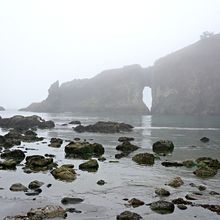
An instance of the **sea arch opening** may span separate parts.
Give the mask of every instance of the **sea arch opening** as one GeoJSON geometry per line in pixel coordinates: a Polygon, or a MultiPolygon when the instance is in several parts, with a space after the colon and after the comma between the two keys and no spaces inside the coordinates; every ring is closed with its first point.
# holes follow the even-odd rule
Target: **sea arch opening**
{"type": "Polygon", "coordinates": [[[144,103],[148,108],[151,112],[152,104],[152,89],[150,87],[146,86],[145,88],[144,86],[142,99],[144,103]]]}

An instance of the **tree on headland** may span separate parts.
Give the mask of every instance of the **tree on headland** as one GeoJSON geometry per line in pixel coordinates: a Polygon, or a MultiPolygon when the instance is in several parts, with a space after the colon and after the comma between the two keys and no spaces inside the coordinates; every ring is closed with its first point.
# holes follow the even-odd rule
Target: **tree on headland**
{"type": "Polygon", "coordinates": [[[206,32],[203,32],[200,36],[201,41],[202,40],[207,39],[213,36],[214,36],[214,32],[204,31],[206,32]]]}

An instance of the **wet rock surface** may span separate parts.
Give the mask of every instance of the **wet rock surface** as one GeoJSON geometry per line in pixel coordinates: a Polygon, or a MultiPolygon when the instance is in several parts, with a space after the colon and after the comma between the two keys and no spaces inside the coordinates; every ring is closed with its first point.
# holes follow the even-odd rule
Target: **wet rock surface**
{"type": "Polygon", "coordinates": [[[23,191],[24,191],[24,192],[28,190],[29,189],[22,184],[20,183],[15,183],[11,185],[10,190],[14,192],[23,191]]]}
{"type": "Polygon", "coordinates": [[[1,153],[1,158],[8,160],[11,159],[17,163],[17,164],[23,161],[25,157],[25,153],[21,150],[17,149],[15,150],[8,150],[7,152],[1,153]]]}
{"type": "Polygon", "coordinates": [[[84,132],[90,132],[107,133],[113,133],[128,132],[132,131],[133,127],[133,126],[130,125],[125,123],[112,122],[108,122],[100,121],[92,125],[84,126],[80,125],[74,128],[74,131],[81,133],[84,132]]]}
{"type": "Polygon", "coordinates": [[[165,197],[170,196],[170,192],[167,190],[163,188],[158,188],[155,190],[155,194],[162,197],[164,196],[165,197]]]}
{"type": "Polygon", "coordinates": [[[57,168],[52,171],[51,170],[51,174],[55,177],[54,178],[62,181],[71,182],[75,180],[76,178],[76,173],[74,169],[68,166],[62,165],[61,167],[57,168]]]}
{"type": "Polygon", "coordinates": [[[177,188],[183,185],[184,184],[183,180],[179,177],[175,177],[173,178],[169,181],[167,185],[168,185],[174,188],[177,188]]]}
{"type": "Polygon", "coordinates": [[[154,160],[155,158],[153,154],[145,153],[142,153],[138,154],[133,157],[132,156],[132,160],[141,165],[152,165],[154,164],[154,160]]]}
{"type": "Polygon", "coordinates": [[[30,182],[28,186],[29,189],[37,189],[44,185],[44,183],[37,180],[33,180],[35,181],[30,182]]]}
{"type": "Polygon", "coordinates": [[[215,169],[214,169],[207,167],[202,167],[197,169],[193,172],[197,177],[204,178],[208,178],[213,177],[217,174],[217,170],[215,169]]]}
{"type": "Polygon", "coordinates": [[[98,162],[96,162],[98,161],[94,159],[90,159],[90,160],[83,163],[79,165],[79,169],[82,170],[88,171],[91,172],[96,172],[98,170],[99,166],[98,162]]]}
{"type": "Polygon", "coordinates": [[[118,220],[139,220],[143,218],[138,214],[133,212],[127,211],[122,212],[119,216],[118,214],[116,218],[118,220]]]}
{"type": "Polygon", "coordinates": [[[63,140],[59,138],[51,138],[49,146],[52,147],[57,148],[61,147],[61,146],[63,142],[63,140]]]}
{"type": "Polygon", "coordinates": [[[141,206],[145,204],[143,201],[142,201],[138,199],[134,198],[128,201],[128,202],[131,206],[135,208],[141,206]]]}
{"type": "Polygon", "coordinates": [[[25,170],[29,169],[34,172],[45,171],[53,169],[51,168],[58,166],[53,162],[53,158],[47,158],[41,155],[31,155],[33,156],[28,156],[26,157],[26,161],[24,170],[27,169],[25,170]]]}
{"type": "Polygon", "coordinates": [[[165,154],[172,153],[174,149],[174,145],[172,141],[168,140],[162,140],[158,141],[154,143],[152,149],[153,147],[153,152],[157,153],[158,154],[165,154]]]}
{"type": "Polygon", "coordinates": [[[92,157],[99,157],[103,155],[105,151],[103,146],[102,145],[97,143],[92,143],[94,144],[85,141],[83,142],[72,142],[68,144],[65,148],[66,157],[84,159],[88,159],[92,157]]]}
{"type": "Polygon", "coordinates": [[[116,147],[116,150],[121,151],[125,154],[127,154],[127,155],[134,151],[136,151],[139,147],[130,143],[129,141],[124,141],[124,142],[116,147]]]}
{"type": "Polygon", "coordinates": [[[154,211],[160,214],[169,214],[174,212],[175,207],[173,203],[172,202],[164,201],[159,201],[151,203],[150,208],[154,211]]]}

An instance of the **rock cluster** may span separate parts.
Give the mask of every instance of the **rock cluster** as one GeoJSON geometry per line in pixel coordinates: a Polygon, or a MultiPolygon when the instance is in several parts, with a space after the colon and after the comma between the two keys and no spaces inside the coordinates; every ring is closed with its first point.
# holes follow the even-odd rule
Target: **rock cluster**
{"type": "Polygon", "coordinates": [[[73,127],[74,131],[81,133],[84,132],[88,132],[109,133],[113,133],[128,132],[132,131],[133,127],[133,126],[130,125],[125,123],[112,122],[108,122],[100,121],[92,125],[88,125],[86,126],[80,125],[74,128],[73,127]]]}

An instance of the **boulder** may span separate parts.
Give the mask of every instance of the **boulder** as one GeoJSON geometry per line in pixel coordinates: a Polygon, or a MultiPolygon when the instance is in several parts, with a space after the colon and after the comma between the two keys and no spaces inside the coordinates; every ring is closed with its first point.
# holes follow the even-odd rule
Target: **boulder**
{"type": "Polygon", "coordinates": [[[66,157],[69,157],[83,159],[88,159],[94,156],[95,157],[99,157],[103,155],[104,153],[104,149],[102,145],[97,143],[94,143],[92,144],[88,142],[72,142],[65,146],[65,149],[66,157]]]}
{"type": "Polygon", "coordinates": [[[152,165],[154,164],[154,160],[155,158],[153,154],[145,153],[142,153],[138,154],[133,157],[132,156],[132,160],[141,165],[152,165]]]}
{"type": "Polygon", "coordinates": [[[90,159],[90,160],[83,163],[79,165],[79,169],[81,170],[85,170],[91,172],[96,172],[98,170],[99,166],[98,162],[96,162],[98,161],[94,159],[90,159]]]}
{"type": "Polygon", "coordinates": [[[27,130],[31,128],[32,128],[48,129],[56,127],[53,121],[46,121],[40,117],[35,115],[31,116],[27,116],[27,117],[19,115],[17,115],[10,118],[0,118],[0,127],[5,128],[13,128],[23,130],[27,130]]]}
{"type": "Polygon", "coordinates": [[[30,182],[28,186],[29,189],[34,189],[32,190],[37,189],[44,185],[44,183],[37,180],[33,180],[35,181],[30,182]]]}
{"type": "Polygon", "coordinates": [[[42,171],[51,170],[53,167],[58,166],[53,162],[53,158],[45,158],[44,156],[38,155],[34,155],[30,156],[27,156],[26,159],[26,164],[25,168],[29,168],[30,170],[38,172],[38,171],[42,171]]]}
{"type": "Polygon", "coordinates": [[[6,159],[6,160],[13,159],[13,161],[14,161],[18,164],[24,160],[25,156],[24,152],[21,150],[17,149],[15,150],[11,150],[11,151],[9,150],[3,153],[1,153],[1,158],[6,159]]]}
{"type": "Polygon", "coordinates": [[[122,212],[119,216],[118,214],[116,219],[119,220],[139,220],[143,218],[138,214],[133,212],[127,211],[122,212]]]}
{"type": "Polygon", "coordinates": [[[220,161],[216,160],[218,159],[213,159],[209,157],[201,157],[197,159],[196,160],[197,166],[200,167],[204,167],[208,166],[208,167],[216,169],[220,169],[220,161]]]}
{"type": "Polygon", "coordinates": [[[80,125],[72,129],[75,129],[73,130],[80,133],[85,132],[105,133],[113,133],[128,132],[132,131],[133,127],[133,126],[130,125],[125,123],[112,122],[108,122],[100,121],[92,125],[84,126],[80,125]]]}
{"type": "Polygon", "coordinates": [[[172,153],[174,149],[174,145],[172,141],[168,140],[162,140],[155,142],[153,145],[153,152],[157,153],[158,154],[165,154],[172,153]]]}
{"type": "Polygon", "coordinates": [[[169,214],[174,212],[175,207],[173,203],[172,202],[164,201],[159,201],[151,203],[150,208],[154,211],[160,214],[169,214]]]}
{"type": "Polygon", "coordinates": [[[135,208],[141,206],[145,204],[143,201],[142,201],[138,199],[134,198],[128,201],[128,202],[131,206],[135,208]]]}
{"type": "Polygon", "coordinates": [[[20,183],[16,183],[12,185],[11,184],[10,190],[15,192],[20,191],[24,191],[24,192],[28,190],[29,189],[20,183]]]}
{"type": "Polygon", "coordinates": [[[155,194],[159,195],[157,196],[165,197],[170,196],[170,192],[167,190],[163,188],[158,188],[155,190],[155,194]]]}
{"type": "Polygon", "coordinates": [[[196,169],[193,173],[198,177],[203,178],[207,178],[215,176],[217,174],[217,170],[209,167],[203,167],[196,169]]]}
{"type": "Polygon", "coordinates": [[[16,168],[17,162],[15,160],[11,159],[3,161],[0,161],[0,171],[1,169],[4,170],[15,170],[16,168]]]}
{"type": "Polygon", "coordinates": [[[54,178],[62,181],[71,182],[75,180],[76,179],[76,175],[77,175],[74,169],[64,165],[60,166],[62,167],[57,168],[52,171],[51,170],[51,174],[55,177],[54,178]]]}
{"type": "Polygon", "coordinates": [[[124,142],[116,147],[116,150],[123,151],[121,152],[126,153],[128,154],[138,149],[139,147],[130,143],[129,141],[124,141],[124,142]]]}
{"type": "Polygon", "coordinates": [[[66,212],[63,208],[59,206],[54,206],[50,205],[42,208],[33,208],[27,213],[27,217],[34,220],[41,220],[51,218],[56,218],[60,217],[65,218],[66,216],[66,212]]]}
{"type": "Polygon", "coordinates": [[[63,142],[63,140],[59,138],[51,138],[49,146],[52,147],[57,148],[61,147],[61,146],[63,142]]]}
{"type": "Polygon", "coordinates": [[[176,188],[182,186],[184,184],[183,180],[179,177],[175,177],[171,179],[168,183],[169,186],[176,188]]]}

